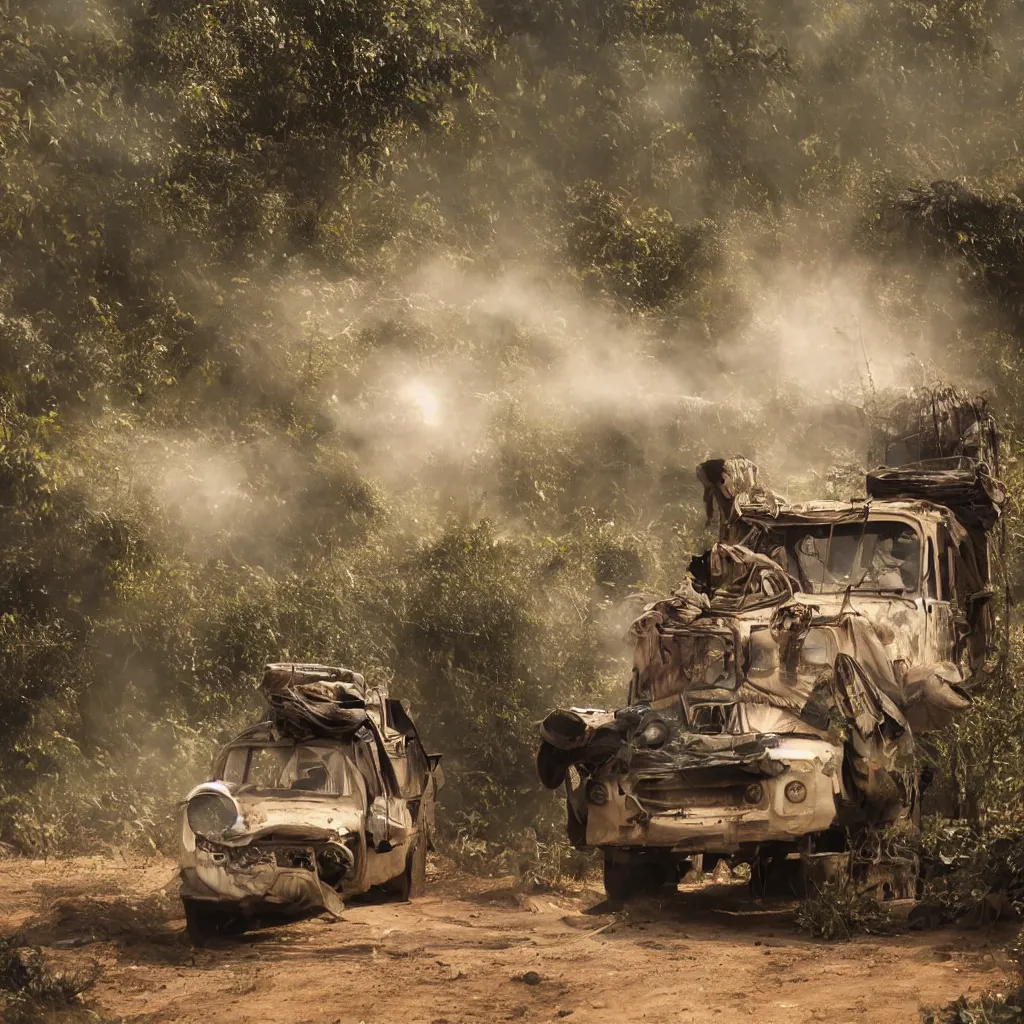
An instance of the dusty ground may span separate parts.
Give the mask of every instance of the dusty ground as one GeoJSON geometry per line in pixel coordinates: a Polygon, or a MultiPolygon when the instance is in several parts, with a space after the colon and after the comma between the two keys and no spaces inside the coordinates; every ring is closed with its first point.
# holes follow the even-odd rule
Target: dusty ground
{"type": "Polygon", "coordinates": [[[59,862],[8,860],[0,863],[0,932],[20,929],[59,965],[84,967],[97,960],[103,972],[93,995],[104,1013],[133,1022],[181,1021],[226,1024],[358,1024],[431,1024],[504,1020],[547,1021],[569,1018],[571,1024],[639,1022],[798,1024],[802,1022],[916,1022],[923,1007],[934,1007],[959,995],[1000,987],[1008,965],[1000,950],[1010,936],[1004,932],[947,930],[859,940],[834,946],[807,940],[794,930],[791,905],[756,906],[740,884],[685,890],[664,899],[610,914],[599,893],[517,895],[510,887],[453,874],[435,874],[426,897],[412,904],[352,904],[341,923],[322,918],[270,929],[198,950],[188,945],[173,890],[171,861],[98,858],[59,862]]]}

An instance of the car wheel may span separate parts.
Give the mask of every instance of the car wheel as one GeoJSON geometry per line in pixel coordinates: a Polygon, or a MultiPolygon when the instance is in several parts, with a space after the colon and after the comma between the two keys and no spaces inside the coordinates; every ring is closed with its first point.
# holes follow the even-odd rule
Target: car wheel
{"type": "Polygon", "coordinates": [[[420,833],[407,857],[405,868],[401,874],[385,884],[384,888],[394,901],[403,902],[422,896],[426,881],[426,864],[429,839],[427,833],[420,833]]]}
{"type": "Polygon", "coordinates": [[[655,894],[669,879],[668,865],[658,860],[630,856],[606,851],[604,855],[604,888],[609,899],[616,901],[625,901],[641,896],[655,894]]]}
{"type": "Polygon", "coordinates": [[[240,935],[246,930],[246,921],[237,913],[213,901],[195,900],[183,900],[186,923],[186,932],[190,940],[199,944],[213,937],[240,935]]]}
{"type": "Polygon", "coordinates": [[[410,854],[410,860],[407,870],[410,876],[408,899],[420,898],[424,893],[426,885],[426,874],[427,856],[429,844],[429,833],[421,833],[414,848],[410,854]]]}

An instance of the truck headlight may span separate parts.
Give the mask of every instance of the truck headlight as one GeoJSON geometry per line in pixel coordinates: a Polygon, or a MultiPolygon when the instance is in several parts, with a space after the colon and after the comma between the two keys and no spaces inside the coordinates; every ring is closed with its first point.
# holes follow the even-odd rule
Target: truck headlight
{"type": "Polygon", "coordinates": [[[586,792],[586,798],[589,803],[600,806],[608,802],[608,789],[604,783],[597,781],[592,781],[587,785],[586,792]]]}
{"type": "Polygon", "coordinates": [[[785,787],[784,792],[786,799],[792,803],[801,803],[807,798],[808,792],[805,784],[799,781],[791,781],[785,787]]]}
{"type": "Polygon", "coordinates": [[[834,663],[836,653],[834,641],[827,630],[815,627],[809,630],[804,640],[800,654],[800,659],[803,664],[810,667],[823,667],[834,663]]]}
{"type": "Polygon", "coordinates": [[[749,672],[755,674],[771,674],[778,670],[779,664],[779,652],[778,645],[772,636],[770,630],[766,628],[757,630],[751,632],[748,645],[749,659],[749,672]]]}
{"type": "Polygon", "coordinates": [[[667,723],[661,719],[655,718],[647,723],[640,732],[638,738],[645,747],[656,749],[664,745],[669,736],[669,729],[667,723]]]}

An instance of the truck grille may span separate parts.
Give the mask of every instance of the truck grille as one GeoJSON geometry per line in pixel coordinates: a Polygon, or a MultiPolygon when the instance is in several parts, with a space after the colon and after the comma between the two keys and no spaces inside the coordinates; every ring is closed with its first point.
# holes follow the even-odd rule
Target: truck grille
{"type": "Polygon", "coordinates": [[[652,812],[683,809],[697,809],[717,807],[736,808],[743,806],[743,797],[744,789],[740,787],[730,787],[695,789],[686,785],[682,779],[675,778],[641,780],[636,783],[634,792],[637,798],[646,809],[652,812]]]}

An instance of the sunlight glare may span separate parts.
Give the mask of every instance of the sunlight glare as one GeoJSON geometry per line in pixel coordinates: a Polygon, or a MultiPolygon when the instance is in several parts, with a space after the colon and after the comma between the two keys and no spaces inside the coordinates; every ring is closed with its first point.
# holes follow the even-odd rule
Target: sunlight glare
{"type": "Polygon", "coordinates": [[[400,393],[402,397],[416,407],[424,424],[430,427],[439,426],[441,421],[441,405],[440,400],[436,392],[421,381],[411,381],[403,386],[400,393]]]}

